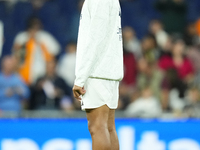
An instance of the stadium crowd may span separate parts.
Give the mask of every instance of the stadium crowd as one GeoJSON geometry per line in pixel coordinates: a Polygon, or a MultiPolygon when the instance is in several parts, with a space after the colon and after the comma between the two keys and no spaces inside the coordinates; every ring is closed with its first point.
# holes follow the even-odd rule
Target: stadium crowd
{"type": "MultiPolygon", "coordinates": [[[[187,19],[189,13],[188,4],[185,0],[156,0],[142,5],[146,9],[150,7],[156,15],[153,15],[144,28],[145,33],[138,36],[138,31],[136,27],[127,21],[133,19],[140,20],[136,14],[133,18],[130,10],[135,9],[126,7],[128,5],[132,6],[137,4],[139,0],[121,0],[123,33],[124,67],[124,78],[120,84],[120,94],[118,110],[123,110],[128,117],[135,117],[154,118],[172,115],[175,117],[189,117],[200,118],[200,19],[197,18],[187,19]],[[124,21],[123,15],[128,15],[124,21]],[[149,3],[152,3],[146,8],[149,3]]],[[[72,15],[68,25],[69,29],[65,29],[66,33],[51,33],[47,26],[54,23],[57,5],[49,8],[56,8],[43,13],[50,11],[55,11],[52,15],[51,19],[42,18],[38,12],[49,4],[54,4],[55,0],[33,0],[29,2],[24,0],[20,2],[14,1],[0,2],[0,8],[5,8],[5,12],[0,11],[0,13],[11,13],[17,8],[19,10],[18,3],[29,3],[31,9],[29,14],[27,11],[26,19],[14,18],[11,19],[18,20],[16,24],[27,23],[17,32],[13,32],[14,38],[10,52],[5,53],[3,48],[3,57],[1,61],[0,86],[0,111],[14,111],[18,113],[23,110],[56,110],[71,111],[80,109],[80,103],[73,98],[71,89],[75,78],[76,44],[80,11],[84,1],[80,0],[76,2],[77,8],[72,15]],[[70,35],[66,38],[64,34],[70,35]],[[63,39],[59,41],[59,36],[63,39]]],[[[63,16],[58,25],[54,26],[56,32],[63,31],[58,29],[66,25],[63,16]]],[[[0,14],[0,19],[4,23],[5,19],[2,19],[5,14],[0,14]]]]}

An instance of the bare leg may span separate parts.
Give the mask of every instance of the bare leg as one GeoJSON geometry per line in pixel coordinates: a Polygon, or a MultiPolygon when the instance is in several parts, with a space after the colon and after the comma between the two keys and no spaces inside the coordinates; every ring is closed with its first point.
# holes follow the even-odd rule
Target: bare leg
{"type": "Polygon", "coordinates": [[[108,122],[108,128],[110,135],[111,145],[111,149],[109,150],[119,150],[119,144],[118,137],[116,132],[115,123],[115,111],[114,109],[110,109],[109,113],[108,122]]]}
{"type": "Polygon", "coordinates": [[[109,109],[106,104],[104,106],[94,109],[90,109],[86,110],[87,118],[88,122],[88,126],[92,139],[92,149],[95,150],[111,150],[111,145],[110,136],[108,128],[108,125],[109,109]]]}

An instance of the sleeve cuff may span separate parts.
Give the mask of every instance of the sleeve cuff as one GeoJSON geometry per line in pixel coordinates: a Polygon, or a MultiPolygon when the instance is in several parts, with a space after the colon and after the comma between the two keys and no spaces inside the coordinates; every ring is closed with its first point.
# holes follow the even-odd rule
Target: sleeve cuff
{"type": "Polygon", "coordinates": [[[84,85],[83,81],[82,83],[76,80],[75,81],[74,85],[81,87],[85,86],[84,85]]]}

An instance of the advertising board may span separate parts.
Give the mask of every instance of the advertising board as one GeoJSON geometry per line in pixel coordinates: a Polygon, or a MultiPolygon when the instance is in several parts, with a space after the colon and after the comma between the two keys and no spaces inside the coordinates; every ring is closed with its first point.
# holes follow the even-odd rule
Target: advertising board
{"type": "MultiPolygon", "coordinates": [[[[92,150],[91,145],[91,138],[87,128],[87,123],[86,119],[74,119],[56,120],[40,119],[36,120],[28,119],[18,119],[16,120],[0,120],[0,138],[1,150],[92,150]]],[[[194,120],[163,121],[153,120],[145,120],[123,119],[116,119],[116,126],[119,138],[120,144],[120,150],[200,150],[200,121],[194,120]]]]}

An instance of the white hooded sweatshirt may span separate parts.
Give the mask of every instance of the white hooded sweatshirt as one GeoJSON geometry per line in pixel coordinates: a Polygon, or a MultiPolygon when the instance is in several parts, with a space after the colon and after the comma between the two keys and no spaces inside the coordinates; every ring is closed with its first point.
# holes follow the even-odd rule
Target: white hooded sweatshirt
{"type": "Polygon", "coordinates": [[[81,13],[79,30],[77,50],[76,67],[75,75],[76,73],[75,85],[83,87],[88,78],[93,78],[109,80],[118,81],[122,80],[123,76],[123,58],[122,41],[121,18],[121,10],[119,0],[85,0],[81,13]]]}

